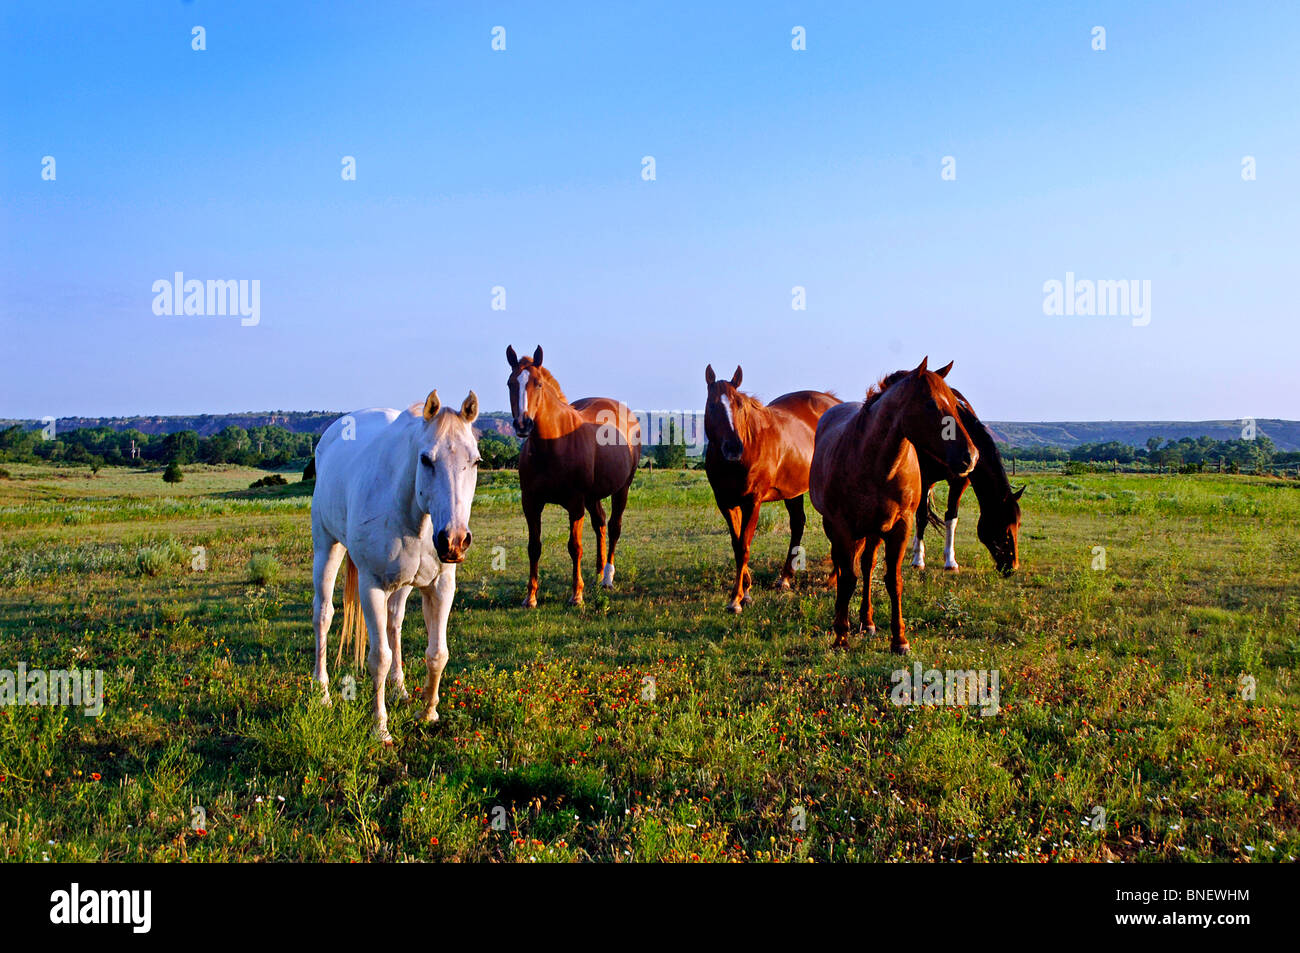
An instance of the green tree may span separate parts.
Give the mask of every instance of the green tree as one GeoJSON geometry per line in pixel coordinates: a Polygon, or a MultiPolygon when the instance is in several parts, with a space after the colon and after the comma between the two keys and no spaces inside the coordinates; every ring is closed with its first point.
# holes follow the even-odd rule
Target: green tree
{"type": "Polygon", "coordinates": [[[163,474],[163,481],[169,483],[180,483],[183,479],[183,474],[179,464],[176,460],[172,460],[168,465],[163,474]]]}
{"type": "Polygon", "coordinates": [[[186,430],[167,435],[162,443],[162,459],[181,464],[191,464],[198,456],[199,442],[198,436],[194,431],[186,430]]]}
{"type": "Polygon", "coordinates": [[[479,440],[479,449],[485,466],[490,469],[506,469],[513,468],[517,463],[519,456],[519,446],[518,442],[504,435],[490,431],[483,434],[479,440]]]}
{"type": "Polygon", "coordinates": [[[661,433],[661,441],[653,450],[655,465],[665,469],[684,469],[686,464],[686,448],[682,434],[676,420],[672,416],[668,416],[666,420],[667,425],[661,433]]]}

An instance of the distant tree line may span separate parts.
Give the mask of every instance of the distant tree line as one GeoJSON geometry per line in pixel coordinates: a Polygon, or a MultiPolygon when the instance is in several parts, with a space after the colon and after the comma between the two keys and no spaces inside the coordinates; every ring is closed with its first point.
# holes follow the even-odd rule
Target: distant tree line
{"type": "Polygon", "coordinates": [[[137,430],[116,431],[106,427],[82,428],[59,433],[52,439],[44,439],[40,429],[28,430],[16,425],[0,431],[0,461],[33,463],[42,462],[98,465],[155,466],[173,463],[184,465],[198,462],[217,464],[227,463],[273,469],[310,457],[316,439],[313,434],[295,433],[276,425],[247,428],[231,425],[207,438],[187,430],[164,435],[143,433],[137,430]]]}
{"type": "MultiPolygon", "coordinates": [[[[170,464],[186,465],[194,463],[229,464],[270,469],[299,465],[311,457],[317,437],[307,433],[295,433],[277,425],[244,428],[233,424],[206,438],[189,429],[165,435],[146,434],[134,429],[118,431],[103,427],[78,429],[57,433],[54,439],[43,439],[41,430],[14,426],[0,431],[0,462],[84,464],[94,467],[105,465],[152,467],[170,464]]],[[[514,468],[519,456],[519,441],[491,431],[481,435],[479,444],[484,466],[491,469],[514,468]]]]}
{"type": "Polygon", "coordinates": [[[1300,464],[1300,452],[1279,452],[1269,437],[1261,435],[1253,439],[1219,440],[1208,437],[1183,437],[1176,441],[1155,437],[1149,438],[1143,448],[1115,441],[1083,444],[1070,449],[1043,446],[1015,447],[999,444],[999,450],[1003,457],[1028,462],[1105,463],[1173,470],[1195,471],[1223,469],[1235,472],[1244,468],[1259,471],[1275,466],[1285,467],[1300,464]]]}

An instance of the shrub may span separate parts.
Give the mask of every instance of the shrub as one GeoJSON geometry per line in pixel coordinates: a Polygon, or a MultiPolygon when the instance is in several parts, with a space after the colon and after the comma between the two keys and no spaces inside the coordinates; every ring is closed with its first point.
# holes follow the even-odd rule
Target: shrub
{"type": "Polygon", "coordinates": [[[186,549],[173,540],[141,548],[137,554],[137,567],[142,574],[150,576],[158,576],[173,566],[181,563],[187,555],[186,549]]]}
{"type": "Polygon", "coordinates": [[[266,586],[275,581],[279,574],[279,565],[275,558],[269,554],[258,554],[251,557],[248,563],[248,569],[250,581],[257,585],[266,586]]]}
{"type": "Polygon", "coordinates": [[[270,474],[250,484],[250,489],[263,487],[287,485],[287,480],[282,476],[278,474],[270,474]]]}
{"type": "Polygon", "coordinates": [[[168,464],[163,474],[163,481],[169,483],[180,483],[183,479],[183,474],[179,464],[174,460],[168,464]]]}

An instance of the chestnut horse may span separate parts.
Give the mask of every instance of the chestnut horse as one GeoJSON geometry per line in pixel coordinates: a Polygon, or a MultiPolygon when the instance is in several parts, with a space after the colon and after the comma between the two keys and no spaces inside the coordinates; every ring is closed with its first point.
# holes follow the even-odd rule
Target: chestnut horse
{"type": "Polygon", "coordinates": [[[807,492],[816,425],[825,410],[841,401],[826,392],[800,391],[778,397],[765,406],[757,399],[738,390],[743,375],[739,365],[730,381],[718,381],[711,365],[706,367],[707,399],[705,414],[706,453],[705,468],[717,504],[727,524],[736,564],[735,579],[727,609],[738,614],[751,600],[752,574],[747,565],[762,503],[783,500],[790,519],[791,541],[778,583],[780,590],[789,590],[806,520],[802,496],[807,492]]]}
{"type": "Polygon", "coordinates": [[[925,568],[924,532],[927,521],[945,529],[944,570],[959,571],[955,553],[955,537],[960,499],[967,486],[973,486],[979,505],[977,536],[990,553],[999,572],[1007,576],[1018,568],[1018,535],[1021,519],[1019,501],[1025,487],[1012,488],[992,435],[978,418],[968,400],[954,388],[960,419],[979,451],[979,461],[968,477],[954,478],[939,464],[927,457],[921,457],[922,495],[916,518],[911,565],[921,569],[925,568]],[[942,522],[932,513],[932,488],[940,479],[948,482],[947,511],[942,522]]]}
{"type": "Polygon", "coordinates": [[[615,575],[614,558],[629,490],[639,461],[641,436],[639,421],[623,403],[607,398],[585,398],[569,404],[554,376],[542,365],[543,351],[539,345],[531,358],[518,358],[512,346],[505,352],[511,369],[508,385],[515,432],[524,439],[518,463],[523,511],[528,529],[529,580],[523,607],[536,607],[541,549],[541,517],[545,504],[557,504],[567,511],[570,523],[569,552],[573,565],[571,605],[582,605],[584,585],[581,572],[583,512],[589,512],[596,532],[598,561],[602,568],[602,586],[612,589],[615,575]],[[608,527],[601,500],[613,497],[608,527]]]}
{"type": "Polygon", "coordinates": [[[864,402],[845,402],[828,409],[818,424],[810,477],[810,498],[821,515],[831,547],[836,598],[833,628],[835,646],[847,646],[849,604],[856,587],[858,558],[865,586],[859,618],[865,635],[875,634],[871,596],[871,574],[881,541],[886,546],[886,586],[891,602],[891,650],[901,654],[909,650],[901,610],[902,562],[915,512],[921,496],[921,473],[917,455],[930,455],[955,476],[965,476],[976,466],[978,451],[959,419],[956,397],[943,380],[953,364],[931,373],[925,359],[913,370],[882,381],[868,391],[864,402]]]}

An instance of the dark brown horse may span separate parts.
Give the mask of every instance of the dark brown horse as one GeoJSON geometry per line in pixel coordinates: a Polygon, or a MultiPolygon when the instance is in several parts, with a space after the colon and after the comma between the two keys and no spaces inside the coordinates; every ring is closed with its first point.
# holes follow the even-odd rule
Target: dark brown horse
{"type": "Polygon", "coordinates": [[[528,527],[529,582],[523,606],[536,607],[541,547],[541,517],[545,504],[557,504],[567,511],[570,523],[569,551],[573,565],[571,605],[582,605],[584,586],[581,573],[583,513],[589,511],[596,534],[603,586],[612,588],[614,579],[614,553],[619,537],[629,489],[639,461],[641,442],[639,421],[623,403],[607,398],[586,398],[569,404],[554,376],[542,366],[543,352],[539,345],[531,358],[518,358],[512,346],[505,352],[511,368],[508,384],[515,432],[524,439],[518,462],[523,511],[528,527]],[[601,500],[612,496],[608,528],[601,500]]]}
{"type": "Polygon", "coordinates": [[[990,553],[999,572],[1006,575],[1019,568],[1018,551],[1018,535],[1021,519],[1019,501],[1025,487],[1012,488],[992,435],[978,418],[968,400],[954,388],[960,419],[979,451],[979,461],[968,477],[954,478],[937,462],[928,457],[921,457],[922,496],[916,517],[911,566],[925,569],[923,536],[927,521],[945,529],[944,568],[949,571],[959,571],[955,553],[955,537],[960,499],[967,486],[973,487],[979,504],[977,536],[990,553]],[[933,486],[941,480],[946,480],[948,485],[946,514],[942,522],[932,512],[931,494],[933,486]]]}
{"type": "Polygon", "coordinates": [[[806,521],[802,496],[807,492],[816,425],[823,413],[840,400],[828,393],[804,390],[780,396],[764,406],[759,400],[738,390],[743,375],[739,365],[730,381],[718,381],[710,364],[706,369],[707,399],[705,412],[706,472],[730,536],[736,565],[735,579],[727,609],[738,614],[751,600],[752,575],[747,564],[762,503],[783,500],[790,518],[791,540],[778,585],[781,590],[789,590],[806,521]]]}
{"type": "Polygon", "coordinates": [[[886,586],[891,602],[891,649],[898,654],[909,650],[901,610],[902,562],[914,515],[921,496],[921,476],[918,456],[927,455],[939,460],[950,474],[963,477],[975,467],[979,453],[960,421],[955,396],[943,379],[952,365],[931,373],[924,358],[917,368],[869,389],[865,402],[845,402],[826,411],[818,425],[810,476],[810,498],[821,515],[831,547],[836,598],[833,626],[835,646],[847,645],[849,603],[856,588],[859,557],[864,584],[860,618],[864,633],[875,634],[870,593],[872,569],[882,540],[886,549],[886,586]]]}

